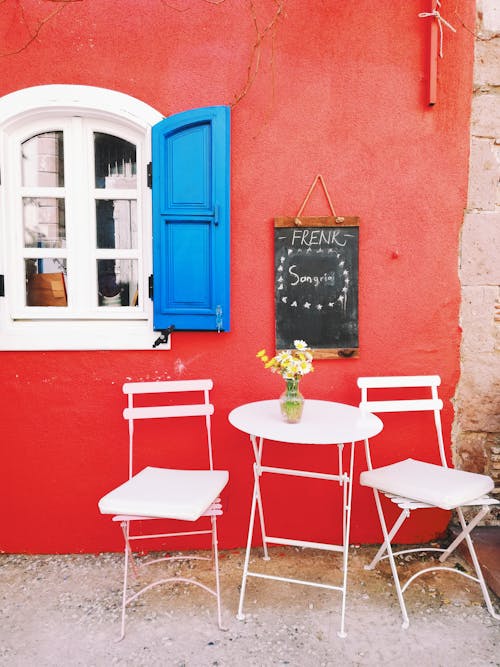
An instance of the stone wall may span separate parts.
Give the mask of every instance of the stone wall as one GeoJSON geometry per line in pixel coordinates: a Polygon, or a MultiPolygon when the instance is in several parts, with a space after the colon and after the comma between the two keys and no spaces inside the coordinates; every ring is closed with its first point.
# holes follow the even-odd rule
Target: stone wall
{"type": "MultiPolygon", "coordinates": [[[[500,497],[500,226],[500,8],[496,0],[478,0],[475,48],[474,83],[471,122],[471,142],[468,205],[463,222],[459,270],[462,289],[461,324],[463,335],[461,349],[461,375],[455,398],[454,451],[454,464],[459,468],[488,474],[495,479],[495,494],[500,497]]],[[[487,523],[500,525],[500,509],[496,508],[489,516],[487,523]]]]}

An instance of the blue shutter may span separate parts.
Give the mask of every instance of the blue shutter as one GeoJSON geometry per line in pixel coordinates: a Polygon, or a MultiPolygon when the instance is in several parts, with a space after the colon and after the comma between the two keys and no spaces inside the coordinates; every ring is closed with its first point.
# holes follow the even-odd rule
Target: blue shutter
{"type": "Polygon", "coordinates": [[[230,168],[230,108],[223,105],[186,111],[164,119],[152,128],[153,262],[154,330],[161,330],[173,325],[179,330],[229,330],[230,168]]]}

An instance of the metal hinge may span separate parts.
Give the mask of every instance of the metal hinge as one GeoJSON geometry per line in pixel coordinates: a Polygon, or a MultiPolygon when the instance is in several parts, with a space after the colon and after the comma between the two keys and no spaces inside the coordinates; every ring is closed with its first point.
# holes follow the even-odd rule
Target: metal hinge
{"type": "Polygon", "coordinates": [[[5,286],[4,275],[0,275],[0,297],[4,297],[5,295],[5,286]]]}
{"type": "Polygon", "coordinates": [[[149,162],[147,166],[147,187],[152,188],[152,162],[149,162]]]}
{"type": "Polygon", "coordinates": [[[153,274],[151,274],[148,279],[148,295],[150,299],[153,299],[154,289],[154,287],[153,274]]]}

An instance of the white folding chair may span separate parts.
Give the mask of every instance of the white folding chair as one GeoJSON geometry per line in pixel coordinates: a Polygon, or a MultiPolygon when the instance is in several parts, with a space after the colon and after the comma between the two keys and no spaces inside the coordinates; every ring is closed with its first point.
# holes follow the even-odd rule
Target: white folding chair
{"type": "MultiPolygon", "coordinates": [[[[120,639],[124,638],[126,606],[140,595],[156,585],[173,581],[196,584],[217,598],[218,625],[222,630],[216,516],[223,514],[219,495],[228,482],[228,471],[213,470],[211,431],[211,419],[214,409],[209,400],[209,392],[213,386],[212,380],[196,380],[125,383],[122,390],[128,397],[128,406],[122,414],[129,424],[129,480],[106,495],[98,503],[101,513],[114,515],[112,520],[120,522],[125,541],[121,631],[120,639]],[[215,576],[215,588],[210,588],[196,579],[174,576],[160,579],[143,587],[139,591],[128,594],[128,572],[131,564],[133,574],[137,575],[139,566],[134,558],[131,543],[137,540],[206,534],[211,534],[212,554],[215,576]],[[134,469],[134,426],[136,420],[181,418],[186,419],[204,417],[199,426],[208,449],[207,468],[182,470],[149,466],[136,473],[134,469]],[[134,521],[157,519],[170,519],[193,522],[201,517],[210,517],[211,527],[206,529],[148,534],[132,534],[131,527],[134,521]],[[158,405],[158,394],[170,394],[169,398],[161,397],[162,404],[158,405]],[[197,392],[198,401],[194,401],[192,392],[197,392]],[[181,395],[184,402],[178,402],[181,395]]],[[[199,556],[166,556],[141,563],[141,567],[164,560],[176,560],[209,559],[199,556]]],[[[186,447],[181,438],[169,440],[166,434],[161,433],[161,445],[179,448],[186,447]]]]}
{"type": "MultiPolygon", "coordinates": [[[[409,458],[383,467],[373,468],[369,442],[365,440],[365,447],[368,470],[360,474],[360,483],[373,489],[375,500],[384,540],[378,552],[366,569],[373,569],[381,559],[388,557],[403,618],[402,628],[410,626],[403,595],[411,582],[424,573],[437,570],[452,571],[476,582],[480,585],[489,612],[496,619],[500,619],[500,614],[495,613],[470,535],[472,530],[498,501],[486,495],[495,488],[493,481],[489,476],[448,468],[443,440],[440,414],[443,404],[437,389],[441,382],[439,375],[427,376],[360,377],[357,382],[361,390],[360,408],[373,413],[417,412],[423,418],[425,412],[430,413],[429,425],[436,440],[439,457],[439,465],[409,458]],[[393,552],[391,544],[402,525],[413,509],[440,508],[447,510],[456,510],[462,529],[460,533],[446,549],[423,547],[393,552]],[[441,553],[439,560],[442,564],[464,539],[467,544],[476,576],[445,566],[428,567],[417,572],[401,587],[395,557],[417,552],[436,551],[441,553]],[[392,528],[388,530],[379,491],[381,492],[402,510],[392,528]],[[429,390],[427,398],[402,398],[401,388],[421,388],[416,391],[429,390]],[[389,401],[387,395],[396,396],[395,392],[390,391],[378,396],[380,400],[368,400],[368,390],[399,390],[399,398],[389,401]],[[479,507],[477,514],[467,524],[462,508],[479,507]]],[[[405,434],[401,433],[401,443],[405,441],[405,434]]],[[[384,435],[388,431],[385,424],[384,435]]]]}

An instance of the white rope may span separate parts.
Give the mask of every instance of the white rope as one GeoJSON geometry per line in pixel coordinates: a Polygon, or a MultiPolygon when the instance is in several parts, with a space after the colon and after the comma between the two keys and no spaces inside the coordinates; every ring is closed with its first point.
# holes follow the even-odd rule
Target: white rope
{"type": "MultiPolygon", "coordinates": [[[[441,16],[439,11],[436,9],[431,12],[423,12],[418,14],[418,18],[425,18],[432,17],[436,19],[438,23],[439,30],[440,36],[440,42],[439,55],[442,59],[443,55],[443,30],[442,26],[443,24],[448,28],[454,32],[457,30],[447,21],[441,16]]],[[[437,7],[441,6],[441,2],[437,2],[437,7]]]]}

